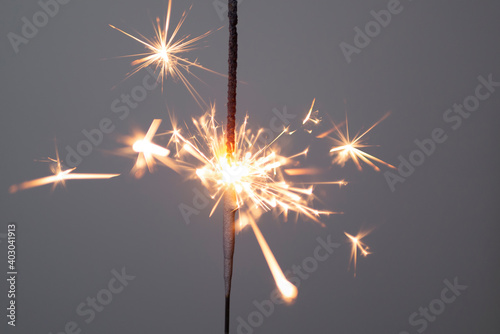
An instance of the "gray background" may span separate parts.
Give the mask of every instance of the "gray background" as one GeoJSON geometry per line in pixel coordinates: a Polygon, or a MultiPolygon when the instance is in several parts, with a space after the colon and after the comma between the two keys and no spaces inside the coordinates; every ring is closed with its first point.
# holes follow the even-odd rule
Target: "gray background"
{"type": "MultiPolygon", "coordinates": [[[[449,138],[393,193],[382,175],[366,167],[361,173],[349,162],[344,169],[333,165],[322,178],[350,180],[346,188],[319,187],[325,206],[345,213],[323,219],[326,228],[302,219],[285,223],[268,213],[259,224],[283,270],[311,256],[319,238],[330,237],[343,245],[300,285],[298,299],[293,306],[278,306],[254,333],[418,333],[408,322],[408,316],[440,296],[445,279],[469,286],[424,332],[429,333],[499,333],[498,208],[498,135],[500,92],[495,93],[454,132],[442,119],[445,110],[474,92],[479,74],[500,80],[498,37],[500,6],[492,1],[403,1],[404,10],[348,65],[338,45],[343,41],[353,44],[355,26],[363,27],[372,18],[369,11],[386,9],[388,1],[243,1],[240,5],[238,78],[243,81],[238,88],[238,121],[248,111],[252,125],[268,126],[274,107],[303,117],[314,97],[325,120],[343,121],[346,111],[353,131],[367,127],[390,110],[393,114],[370,133],[369,142],[380,145],[368,151],[395,165],[415,149],[414,140],[428,138],[435,127],[444,127],[449,138]],[[342,231],[354,234],[363,226],[376,228],[365,240],[374,254],[359,260],[357,278],[348,269],[350,248],[342,231]]],[[[137,181],[126,175],[134,161],[102,153],[117,148],[116,135],[129,135],[134,126],[145,131],[154,117],[168,120],[167,107],[183,121],[202,112],[180,83],[169,81],[163,90],[152,91],[127,120],[121,121],[109,110],[112,101],[141,83],[145,71],[119,84],[130,67],[129,61],[113,57],[143,51],[138,44],[109,27],[108,23],[151,35],[151,18],[166,12],[165,1],[73,1],[61,7],[59,13],[15,54],[6,36],[8,32],[20,33],[23,16],[30,17],[41,8],[36,2],[4,0],[1,5],[1,126],[0,233],[5,233],[8,221],[18,222],[18,327],[8,329],[9,333],[60,333],[68,321],[76,321],[84,333],[222,333],[223,305],[221,211],[208,220],[209,207],[185,224],[177,206],[182,203],[191,204],[195,182],[185,182],[166,167],[137,181]],[[124,173],[110,181],[74,181],[52,193],[48,186],[8,195],[9,185],[49,174],[47,165],[32,160],[54,155],[53,139],[56,135],[61,152],[83,139],[82,130],[95,128],[102,117],[110,117],[118,128],[77,168],[81,172],[124,173]],[[75,313],[77,305],[107,286],[113,268],[137,276],[89,325],[75,313]]],[[[236,333],[237,317],[245,319],[256,309],[252,302],[268,299],[275,285],[252,231],[246,230],[237,236],[232,303],[232,332],[236,333]]],[[[206,47],[188,55],[212,70],[227,72],[227,19],[221,21],[211,1],[195,2],[180,33],[196,35],[225,26],[207,39],[206,47]]],[[[216,102],[221,120],[225,117],[226,80],[210,73],[195,71],[207,83],[193,82],[205,100],[216,102]]],[[[314,140],[316,147],[307,160],[312,165],[328,166],[328,142],[314,140]]],[[[192,3],[179,0],[173,2],[173,24],[192,3]]],[[[0,283],[1,327],[5,332],[6,284],[0,283]]],[[[6,268],[6,241],[1,239],[2,268],[6,268]]],[[[300,139],[295,142],[297,152],[305,146],[300,139]]]]}

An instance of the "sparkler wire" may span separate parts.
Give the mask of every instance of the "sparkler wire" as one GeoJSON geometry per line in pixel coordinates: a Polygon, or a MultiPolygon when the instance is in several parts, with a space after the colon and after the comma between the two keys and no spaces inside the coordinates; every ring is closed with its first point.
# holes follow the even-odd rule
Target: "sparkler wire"
{"type": "MultiPolygon", "coordinates": [[[[237,70],[238,37],[237,32],[238,15],[237,14],[237,0],[228,0],[229,36],[228,65],[228,94],[227,111],[226,142],[226,152],[228,161],[231,165],[232,156],[235,148],[235,128],[236,106],[237,70]]],[[[236,195],[234,186],[229,186],[224,195],[223,235],[224,265],[225,295],[225,333],[229,334],[230,316],[230,297],[235,238],[235,214],[237,209],[236,202],[236,195]]]]}

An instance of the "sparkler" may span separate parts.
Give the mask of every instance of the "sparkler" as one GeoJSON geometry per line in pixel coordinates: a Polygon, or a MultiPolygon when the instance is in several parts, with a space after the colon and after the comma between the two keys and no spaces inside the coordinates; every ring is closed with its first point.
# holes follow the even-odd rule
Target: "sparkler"
{"type": "Polygon", "coordinates": [[[200,107],[205,108],[207,104],[189,81],[185,74],[188,74],[200,80],[199,78],[190,71],[190,67],[193,67],[208,71],[212,73],[219,74],[202,66],[196,61],[191,61],[182,55],[198,48],[197,43],[212,33],[212,30],[191,39],[189,35],[176,39],[178,33],[187,16],[187,11],[183,13],[180,20],[170,36],[168,36],[172,1],[169,0],[167,15],[163,23],[159,17],[156,18],[156,25],[153,24],[155,34],[153,38],[148,38],[141,34],[133,35],[112,25],[110,27],[117,30],[145,46],[146,52],[142,53],[129,55],[121,57],[140,57],[132,62],[131,65],[136,67],[125,76],[128,78],[142,69],[152,65],[158,70],[162,80],[162,90],[163,88],[163,82],[169,75],[175,79],[180,79],[189,92],[193,97],[200,107]]]}
{"type": "MultiPolygon", "coordinates": [[[[252,228],[278,288],[285,300],[291,302],[297,297],[297,288],[287,280],[257,224],[258,220],[263,213],[271,211],[287,220],[290,212],[304,216],[322,225],[320,217],[338,213],[334,211],[313,209],[312,203],[315,198],[313,191],[316,185],[346,185],[345,180],[303,183],[293,183],[287,177],[318,174],[324,170],[314,167],[299,168],[299,159],[307,155],[308,149],[290,156],[282,156],[277,142],[280,137],[290,135],[295,132],[285,128],[270,144],[258,146],[264,129],[253,132],[247,127],[248,115],[240,126],[236,129],[237,39],[237,0],[228,0],[229,27],[228,112],[226,129],[215,120],[215,107],[198,119],[192,119],[196,132],[193,136],[187,128],[185,133],[175,125],[166,148],[153,142],[162,120],[154,119],[146,134],[140,137],[128,138],[126,142],[138,156],[131,172],[136,178],[142,177],[147,169],[153,173],[155,165],[159,162],[180,173],[186,173],[190,178],[197,179],[208,189],[215,202],[210,217],[222,200],[223,204],[223,239],[225,294],[225,333],[229,333],[230,296],[235,240],[235,233],[248,226],[252,228]],[[234,221],[238,211],[238,222],[234,221]]],[[[193,67],[219,74],[204,67],[197,62],[189,60],[182,55],[197,48],[197,43],[209,35],[211,31],[193,38],[186,36],[176,39],[180,29],[186,18],[187,12],[183,13],[179,22],[170,36],[168,35],[172,1],[170,0],[165,21],[156,18],[155,35],[150,40],[139,33],[135,36],[111,25],[115,29],[145,46],[146,52],[124,57],[138,57],[130,64],[137,67],[128,73],[127,78],[150,65],[159,71],[163,82],[169,76],[182,82],[201,108],[207,105],[188,80],[186,74],[196,77],[189,69],[193,67]]],[[[321,138],[327,137],[336,142],[330,151],[335,157],[333,162],[342,166],[351,158],[360,171],[362,161],[377,171],[381,169],[374,162],[393,168],[395,167],[361,150],[372,146],[364,142],[365,135],[386,118],[386,114],[366,131],[351,138],[346,117],[344,133],[337,124],[330,130],[316,137],[321,138]],[[332,132],[336,132],[337,138],[329,137],[332,132]]],[[[56,159],[48,158],[53,175],[12,185],[9,189],[10,194],[51,183],[54,190],[58,185],[66,186],[66,180],[79,179],[110,179],[120,174],[94,174],[72,173],[76,168],[63,169],[56,143],[56,159]]],[[[362,231],[355,236],[345,233],[352,245],[350,260],[354,265],[354,277],[356,272],[358,250],[362,256],[370,255],[369,248],[362,240],[370,232],[362,231]]],[[[321,122],[314,99],[308,112],[301,125],[316,125],[321,122]]]]}
{"type": "Polygon", "coordinates": [[[394,166],[361,150],[361,148],[371,147],[375,145],[371,145],[365,144],[363,137],[381,122],[390,115],[387,113],[367,130],[361,134],[357,133],[353,138],[350,139],[347,116],[345,123],[345,132],[341,131],[339,126],[336,125],[330,130],[316,137],[323,138],[327,137],[335,142],[336,146],[332,147],[330,151],[335,157],[333,162],[343,167],[348,160],[351,159],[359,170],[362,170],[361,161],[364,162],[376,171],[380,171],[380,168],[373,163],[373,161],[377,162],[391,168],[395,168],[394,166]],[[337,138],[332,138],[327,136],[334,131],[337,133],[337,138]]]}
{"type": "MultiPolygon", "coordinates": [[[[295,184],[286,179],[287,175],[308,175],[317,173],[316,169],[294,168],[300,163],[299,159],[307,155],[307,149],[290,156],[282,156],[278,144],[278,138],[291,134],[286,127],[271,143],[260,147],[258,144],[265,129],[260,129],[254,133],[248,126],[248,115],[235,132],[232,151],[229,151],[226,141],[227,135],[223,126],[217,123],[215,116],[215,106],[211,110],[197,119],[191,119],[196,130],[193,135],[189,129],[181,129],[176,127],[168,133],[172,135],[167,147],[172,153],[169,167],[174,166],[177,171],[193,179],[198,179],[208,190],[214,202],[210,215],[211,216],[220,203],[224,201],[224,228],[229,229],[229,238],[234,238],[234,233],[250,225],[258,241],[278,288],[284,299],[290,302],[297,296],[297,289],[285,277],[272,252],[259,229],[256,222],[263,213],[272,211],[287,218],[290,212],[307,217],[321,225],[320,216],[336,214],[332,211],[314,209],[311,204],[314,198],[313,191],[315,185],[345,185],[346,181],[319,182],[295,184]],[[239,214],[237,222],[233,221],[237,210],[239,214]]],[[[234,239],[225,239],[224,250],[234,246],[234,239]]],[[[230,288],[230,275],[226,277],[226,289],[230,288]]],[[[225,255],[225,265],[230,266],[230,258],[225,255]]],[[[228,298],[226,294],[226,307],[228,298]]]]}
{"type": "MultiPolygon", "coordinates": [[[[237,28],[237,0],[228,0],[229,29],[228,110],[226,132],[215,121],[213,107],[212,112],[193,122],[197,128],[199,137],[184,136],[179,129],[174,128],[169,144],[175,145],[175,158],[167,158],[170,150],[151,143],[161,121],[155,119],[144,138],[133,143],[133,150],[139,153],[132,172],[137,177],[141,177],[146,168],[152,171],[156,159],[177,171],[188,170],[191,177],[197,177],[208,189],[212,190],[215,203],[210,216],[222,199],[224,208],[223,231],[224,271],[226,306],[225,332],[229,334],[229,316],[231,283],[236,229],[240,230],[247,225],[251,226],[261,247],[279,289],[287,300],[293,300],[297,294],[297,288],[287,281],[256,223],[256,219],[262,212],[275,210],[287,217],[290,210],[319,222],[318,216],[333,214],[334,212],[316,210],[309,205],[313,197],[313,184],[306,188],[295,186],[285,181],[284,174],[291,176],[320,173],[318,168],[284,168],[295,158],[307,154],[307,150],[288,158],[279,155],[278,151],[271,148],[272,143],[261,148],[256,146],[260,131],[255,136],[246,130],[247,117],[237,133],[235,121],[236,112],[237,28]],[[240,212],[237,228],[235,222],[236,210],[240,212]],[[192,164],[182,158],[186,156],[195,160],[192,164]],[[241,211],[244,207],[250,209],[241,211]]],[[[110,26],[144,45],[148,52],[131,56],[145,56],[132,62],[136,67],[129,76],[146,67],[153,65],[159,70],[163,81],[169,75],[179,78],[199,105],[206,104],[181,71],[189,72],[190,65],[207,70],[197,63],[178,56],[193,49],[195,43],[207,36],[210,32],[192,39],[185,37],[173,43],[173,41],[187,15],[185,11],[171,37],[167,38],[170,19],[171,5],[170,1],[164,26],[157,17],[154,39],[149,39],[140,34],[141,39],[115,27],[110,26]]],[[[342,146],[334,148],[330,152],[339,154],[335,162],[344,165],[349,156],[361,170],[359,160],[366,162],[375,169],[379,169],[369,159],[392,166],[358,149],[367,146],[359,140],[376,125],[372,126],[369,130],[350,140],[346,123],[346,136],[336,129],[341,139],[342,146]]],[[[309,111],[303,121],[303,125],[310,123],[318,124],[322,119],[317,118],[313,100],[309,111]]],[[[321,182],[344,185],[345,181],[321,182]]],[[[286,128],[276,139],[285,134],[289,134],[286,128]]]]}
{"type": "MultiPolygon", "coordinates": [[[[136,150],[143,154],[148,154],[152,157],[146,161],[155,159],[182,174],[186,174],[190,179],[198,179],[209,191],[214,202],[210,215],[211,216],[220,203],[224,201],[224,212],[226,223],[224,232],[230,231],[230,242],[223,245],[227,247],[234,247],[234,233],[250,225],[262,250],[277,286],[284,300],[291,302],[297,295],[297,289],[285,277],[270,248],[257,225],[257,221],[264,212],[272,211],[287,218],[290,212],[305,216],[323,225],[320,221],[320,216],[335,214],[336,212],[316,209],[312,207],[314,185],[335,185],[343,186],[348,183],[343,180],[294,184],[286,178],[290,176],[320,174],[323,170],[316,168],[301,168],[299,159],[307,156],[308,148],[291,156],[281,156],[278,139],[296,132],[285,128],[268,144],[259,147],[264,129],[253,132],[248,125],[248,115],[234,133],[233,145],[227,145],[228,132],[216,121],[214,105],[210,111],[198,118],[191,118],[195,129],[193,133],[187,128],[178,128],[172,117],[173,130],[159,135],[171,134],[170,140],[165,148],[151,142],[159,127],[161,120],[154,120],[146,135],[133,143],[136,150]],[[233,222],[237,210],[239,214],[237,222],[233,222]]],[[[364,257],[369,254],[368,248],[361,240],[367,233],[352,236],[346,233],[353,245],[351,260],[356,271],[358,248],[364,257]]],[[[226,289],[230,289],[230,276],[226,276],[226,289]]],[[[230,258],[225,257],[226,270],[231,264],[230,258]]],[[[359,140],[360,136],[356,136],[354,140],[359,140]]]]}
{"type": "MultiPolygon", "coordinates": [[[[228,90],[227,113],[227,129],[226,140],[227,162],[230,167],[233,162],[233,155],[235,147],[235,129],[236,107],[237,71],[238,44],[237,23],[238,23],[237,0],[228,0],[229,35],[228,52],[228,90]]],[[[224,202],[223,231],[224,274],[225,288],[225,333],[229,334],[230,318],[229,319],[230,309],[230,298],[235,240],[235,215],[237,208],[235,188],[230,186],[225,193],[224,202]]]]}
{"type": "MultiPolygon", "coordinates": [[[[254,233],[283,299],[291,303],[297,296],[297,288],[287,280],[257,224],[258,220],[263,213],[271,211],[287,220],[290,213],[304,216],[324,226],[319,217],[338,213],[334,211],[313,209],[314,187],[320,185],[346,185],[345,180],[302,183],[290,182],[289,177],[318,174],[324,170],[314,167],[300,167],[300,159],[307,155],[308,149],[290,156],[282,156],[277,142],[279,138],[295,133],[286,128],[268,144],[259,145],[264,129],[253,132],[248,127],[248,115],[240,126],[236,129],[237,39],[237,0],[228,0],[229,38],[227,124],[225,128],[215,120],[215,107],[197,119],[192,119],[196,132],[192,135],[189,129],[183,130],[177,127],[172,118],[173,130],[166,133],[171,135],[166,148],[153,142],[162,121],[155,118],[145,135],[127,139],[128,149],[138,154],[131,172],[138,179],[148,170],[153,173],[156,164],[160,163],[180,173],[186,173],[190,179],[198,179],[209,191],[214,202],[210,217],[223,201],[223,234],[225,301],[225,333],[229,333],[230,296],[235,240],[235,233],[250,225],[254,233]],[[234,220],[238,211],[238,221],[234,220]]],[[[131,64],[136,67],[128,73],[127,78],[150,65],[159,71],[163,82],[169,76],[182,82],[201,108],[207,105],[187,78],[186,73],[196,77],[189,69],[193,67],[219,74],[202,66],[196,61],[190,61],[182,55],[195,49],[198,42],[209,35],[211,31],[194,38],[187,36],[175,39],[188,13],[183,13],[179,22],[169,37],[168,33],[171,10],[170,0],[165,21],[156,18],[155,35],[150,40],[139,33],[135,36],[111,25],[115,29],[145,46],[146,52],[124,57],[138,57],[131,64]]],[[[387,114],[365,131],[350,138],[347,119],[343,133],[338,126],[316,137],[332,139],[336,145],[329,151],[335,155],[333,162],[343,166],[350,158],[361,171],[361,161],[379,172],[376,162],[392,168],[395,167],[361,150],[372,146],[364,142],[365,135],[386,118],[387,114]],[[328,137],[335,130],[337,138],[328,137]]],[[[56,159],[49,158],[54,175],[21,183],[10,187],[11,193],[52,183],[54,188],[70,179],[109,179],[120,174],[73,174],[74,168],[63,170],[56,144],[56,159]]],[[[354,277],[356,273],[358,249],[363,256],[370,254],[369,249],[361,240],[369,232],[361,232],[355,236],[345,233],[352,244],[350,261],[354,263],[354,277]]],[[[315,107],[315,98],[302,122],[303,126],[320,124],[321,120],[315,107]]]]}
{"type": "Polygon", "coordinates": [[[51,162],[50,169],[54,175],[23,182],[22,183],[13,185],[9,187],[9,192],[12,193],[49,184],[53,184],[52,191],[59,185],[66,186],[66,180],[85,179],[108,179],[121,175],[119,174],[105,174],[83,173],[72,173],[76,168],[63,169],[59,156],[57,145],[55,145],[56,159],[48,157],[46,162],[51,162]]]}
{"type": "MultiPolygon", "coordinates": [[[[308,149],[290,156],[281,155],[278,139],[291,133],[286,127],[268,144],[259,146],[264,129],[253,132],[248,125],[248,115],[234,133],[234,143],[230,152],[226,140],[228,135],[223,126],[216,121],[214,106],[210,111],[198,118],[191,119],[195,129],[194,134],[187,128],[178,128],[172,118],[173,130],[163,133],[172,135],[165,149],[171,151],[167,166],[192,179],[197,179],[207,188],[214,203],[210,215],[211,216],[222,200],[225,221],[224,232],[230,233],[224,244],[225,256],[225,269],[232,265],[230,256],[231,247],[234,247],[234,233],[250,225],[256,237],[283,299],[289,302],[293,301],[297,295],[297,288],[286,279],[269,246],[257,225],[257,221],[263,213],[270,211],[287,219],[290,212],[307,217],[322,225],[320,217],[337,213],[332,211],[314,209],[311,204],[314,199],[313,191],[315,185],[345,185],[346,181],[316,182],[296,184],[287,179],[287,176],[318,174],[318,169],[298,168],[301,159],[307,155],[308,149]],[[236,211],[238,211],[238,221],[234,221],[236,211]]],[[[230,271],[225,270],[226,291],[230,291],[230,271]]],[[[228,297],[226,293],[226,311],[229,311],[228,297]]]]}

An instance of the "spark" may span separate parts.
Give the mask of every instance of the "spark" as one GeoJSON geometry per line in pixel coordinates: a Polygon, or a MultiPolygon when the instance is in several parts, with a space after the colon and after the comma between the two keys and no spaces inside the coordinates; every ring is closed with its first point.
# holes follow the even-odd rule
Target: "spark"
{"type": "Polygon", "coordinates": [[[15,193],[24,190],[42,186],[49,184],[53,184],[52,191],[59,185],[66,186],[66,180],[87,179],[108,179],[121,175],[119,174],[107,174],[85,173],[72,173],[76,168],[63,169],[56,143],[55,151],[56,153],[56,159],[50,158],[47,161],[51,163],[50,168],[54,175],[23,182],[22,183],[13,185],[9,187],[9,193],[15,193]]]}
{"type": "Polygon", "coordinates": [[[154,137],[163,135],[165,134],[157,134],[158,129],[162,121],[161,119],[154,119],[151,124],[146,133],[135,128],[132,136],[120,136],[117,140],[126,146],[109,152],[108,153],[125,157],[135,161],[130,173],[134,178],[141,179],[148,170],[152,174],[156,169],[158,162],[180,173],[179,162],[176,162],[169,156],[171,152],[168,148],[164,147],[153,142],[154,137]]]}
{"type": "Polygon", "coordinates": [[[322,120],[318,115],[319,115],[319,110],[314,110],[315,99],[313,99],[312,103],[308,112],[305,118],[303,119],[302,124],[304,128],[303,129],[306,133],[312,134],[314,128],[320,124],[322,120]]]}
{"type": "Polygon", "coordinates": [[[250,215],[246,214],[240,215],[240,223],[242,220],[246,220],[245,224],[250,224],[263,253],[277,286],[280,291],[282,295],[284,300],[289,303],[293,301],[296,297],[298,293],[297,287],[291,283],[287,280],[274,256],[272,252],[260,230],[257,225],[255,220],[250,215]]]}
{"type": "Polygon", "coordinates": [[[296,168],[292,169],[284,169],[284,172],[288,175],[292,175],[290,176],[297,175],[305,175],[320,174],[325,171],[324,170],[319,168],[296,168]]]}
{"type": "Polygon", "coordinates": [[[317,136],[319,138],[327,137],[331,139],[335,142],[336,146],[331,148],[330,152],[335,155],[333,162],[343,167],[348,160],[351,159],[359,170],[362,170],[361,162],[364,162],[376,171],[380,171],[380,168],[373,163],[373,161],[377,162],[391,168],[395,168],[394,166],[361,150],[361,148],[372,147],[373,145],[364,144],[363,137],[382,121],[390,115],[387,113],[367,130],[361,134],[357,134],[352,138],[350,138],[347,117],[345,124],[345,132],[342,132],[338,126],[334,124],[334,128],[324,133],[317,136]],[[337,138],[328,137],[328,134],[334,131],[337,133],[337,138]]]}
{"type": "Polygon", "coordinates": [[[155,67],[155,71],[159,69],[159,77],[160,75],[163,88],[164,79],[170,76],[174,79],[179,79],[184,85],[200,107],[205,108],[207,104],[189,81],[186,75],[190,75],[201,81],[198,77],[191,72],[190,68],[193,67],[208,71],[220,75],[219,73],[208,69],[203,66],[196,61],[191,61],[183,55],[198,48],[197,43],[212,33],[212,30],[191,39],[189,35],[177,38],[179,31],[187,16],[187,11],[183,13],[180,20],[170,36],[168,35],[170,20],[172,1],[169,0],[168,8],[166,18],[163,23],[159,17],[156,18],[156,25],[153,24],[155,34],[153,38],[148,38],[141,34],[133,35],[112,25],[110,27],[117,30],[136,41],[140,43],[145,47],[146,52],[124,56],[122,57],[140,57],[132,61],[131,65],[137,67],[127,74],[127,78],[131,76],[139,71],[152,65],[155,67]]]}
{"type": "Polygon", "coordinates": [[[141,139],[137,139],[132,146],[133,150],[138,153],[138,155],[134,166],[131,172],[136,178],[141,178],[144,174],[147,168],[150,173],[154,171],[155,162],[155,158],[160,159],[169,155],[170,151],[167,149],[153,143],[152,144],[152,140],[156,133],[162,121],[161,119],[154,119],[147,132],[145,136],[141,139]]]}
{"type": "Polygon", "coordinates": [[[361,239],[368,235],[370,231],[359,232],[356,236],[353,236],[345,232],[344,231],[345,234],[349,239],[352,244],[350,262],[354,264],[354,276],[356,276],[357,256],[358,250],[359,248],[360,253],[365,257],[370,254],[371,254],[369,251],[369,247],[361,241],[361,239]]]}
{"type": "MultiPolygon", "coordinates": [[[[248,128],[248,115],[237,128],[235,135],[235,147],[231,155],[227,155],[224,128],[215,121],[215,106],[210,111],[198,118],[193,118],[194,134],[187,128],[178,128],[173,120],[173,130],[167,133],[172,134],[167,148],[173,152],[169,167],[173,168],[182,174],[187,174],[188,178],[199,180],[207,188],[214,203],[210,215],[212,215],[221,201],[227,189],[234,187],[239,215],[237,230],[240,231],[247,226],[251,225],[278,287],[286,300],[293,300],[296,295],[296,288],[285,278],[270,249],[256,224],[256,220],[264,213],[271,211],[287,219],[290,213],[304,216],[322,225],[320,217],[338,213],[313,208],[311,204],[315,197],[313,193],[315,184],[300,183],[296,184],[286,179],[286,175],[309,175],[319,173],[317,169],[300,169],[294,168],[300,163],[299,159],[307,154],[307,149],[294,155],[288,156],[281,155],[278,139],[285,134],[290,134],[287,127],[268,144],[260,145],[264,128],[254,132],[248,128]]],[[[333,184],[344,185],[345,181],[335,181],[316,184],[333,184]]]]}
{"type": "Polygon", "coordinates": [[[314,111],[314,109],[315,99],[313,99],[311,106],[305,118],[304,119],[302,124],[304,125],[308,122],[311,122],[317,125],[318,124],[321,122],[321,119],[315,115],[318,113],[318,110],[314,111]]]}

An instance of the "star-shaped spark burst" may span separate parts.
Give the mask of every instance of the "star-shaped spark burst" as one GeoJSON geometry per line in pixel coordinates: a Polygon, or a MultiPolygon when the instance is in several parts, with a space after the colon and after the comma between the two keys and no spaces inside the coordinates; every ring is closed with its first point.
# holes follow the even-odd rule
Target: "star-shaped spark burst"
{"type": "Polygon", "coordinates": [[[178,164],[172,159],[168,157],[171,151],[168,149],[153,142],[155,136],[165,135],[163,134],[157,135],[158,129],[162,121],[161,119],[154,119],[145,135],[142,131],[134,130],[134,135],[130,136],[120,136],[118,141],[125,144],[127,146],[110,152],[109,153],[136,160],[130,172],[131,175],[138,179],[143,177],[146,171],[152,173],[154,172],[158,162],[159,162],[179,172],[178,164]]]}
{"type": "MultiPolygon", "coordinates": [[[[200,180],[209,191],[215,203],[210,214],[211,216],[228,189],[234,189],[236,194],[236,202],[239,214],[237,225],[238,232],[249,224],[254,232],[276,282],[285,300],[292,301],[297,294],[297,290],[285,277],[266,241],[256,223],[262,214],[269,211],[284,215],[285,220],[290,212],[303,215],[322,225],[319,216],[335,214],[336,212],[312,208],[314,184],[329,184],[344,185],[345,181],[320,182],[295,184],[286,179],[286,175],[300,175],[316,173],[307,169],[296,168],[300,163],[299,158],[307,155],[307,149],[288,157],[279,154],[280,149],[277,143],[279,138],[290,133],[286,127],[270,144],[260,146],[261,136],[265,131],[260,128],[255,134],[247,126],[248,116],[235,133],[235,149],[229,157],[226,148],[224,127],[215,121],[215,110],[213,106],[210,111],[197,119],[191,119],[196,130],[193,135],[188,128],[184,129],[177,128],[173,119],[174,130],[160,135],[171,134],[168,146],[162,150],[170,149],[172,156],[159,158],[153,154],[157,160],[189,178],[200,180]]],[[[152,122],[152,128],[156,133],[159,123],[152,122]]]]}
{"type": "Polygon", "coordinates": [[[391,168],[395,168],[394,166],[361,150],[363,148],[371,147],[376,145],[369,145],[364,142],[363,137],[381,122],[391,114],[387,113],[367,130],[361,134],[357,133],[353,138],[350,138],[347,117],[345,123],[345,133],[340,130],[341,127],[334,124],[334,127],[330,130],[316,137],[319,138],[323,138],[327,137],[334,141],[335,146],[331,148],[330,152],[335,156],[333,162],[343,167],[348,160],[352,159],[358,169],[362,171],[361,161],[364,162],[376,171],[380,171],[380,168],[373,163],[373,161],[377,162],[391,168]],[[335,131],[338,137],[336,138],[328,137],[328,135],[335,131]]]}
{"type": "Polygon", "coordinates": [[[49,184],[52,184],[52,191],[59,185],[66,187],[66,180],[85,179],[108,179],[121,175],[119,174],[106,174],[84,173],[72,173],[77,167],[64,169],[60,160],[57,144],[55,146],[56,158],[57,159],[49,158],[43,162],[49,162],[51,171],[54,175],[28,181],[13,185],[9,187],[9,192],[12,193],[49,184]]]}
{"type": "Polygon", "coordinates": [[[187,12],[184,12],[179,22],[169,38],[168,31],[170,22],[171,4],[170,0],[166,18],[163,23],[159,17],[156,18],[156,25],[153,24],[155,34],[153,38],[148,38],[137,32],[138,37],[128,33],[110,24],[110,26],[145,46],[147,52],[129,55],[123,57],[140,57],[130,64],[137,67],[127,74],[128,77],[149,66],[153,66],[157,70],[159,69],[163,90],[163,80],[170,76],[175,79],[180,79],[193,97],[200,107],[205,108],[207,104],[189,81],[183,72],[201,80],[190,71],[190,67],[194,67],[208,71],[216,74],[220,74],[204,67],[196,61],[190,61],[182,55],[197,48],[197,42],[198,42],[213,32],[209,31],[199,36],[192,38],[189,35],[176,39],[178,33],[187,16],[187,12]]]}
{"type": "Polygon", "coordinates": [[[352,245],[351,252],[350,260],[350,264],[353,263],[354,265],[354,276],[356,276],[357,259],[358,249],[359,249],[361,255],[365,257],[370,254],[369,249],[369,248],[366,244],[361,241],[361,239],[368,235],[371,231],[361,231],[355,236],[353,236],[345,232],[344,231],[345,234],[349,239],[352,245]]]}
{"type": "Polygon", "coordinates": [[[136,140],[133,144],[132,147],[133,150],[138,153],[138,156],[131,172],[137,179],[143,176],[146,168],[150,171],[148,172],[153,172],[155,164],[155,158],[167,157],[170,152],[169,150],[158,145],[153,143],[152,140],[156,133],[162,121],[159,119],[154,119],[144,138],[136,140]]]}

